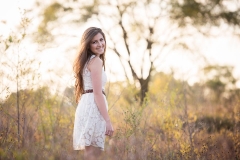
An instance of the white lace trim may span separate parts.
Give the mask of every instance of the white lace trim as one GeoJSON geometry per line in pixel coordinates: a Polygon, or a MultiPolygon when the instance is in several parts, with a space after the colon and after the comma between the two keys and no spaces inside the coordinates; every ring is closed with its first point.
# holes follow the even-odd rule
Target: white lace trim
{"type": "MultiPolygon", "coordinates": [[[[85,149],[85,146],[88,146],[92,145],[93,146],[98,147],[102,150],[104,150],[105,136],[106,127],[106,123],[99,111],[94,99],[94,94],[92,93],[89,93],[82,95],[78,105],[75,113],[75,117],[73,135],[73,146],[74,150],[81,150],[85,149]]],[[[86,67],[84,70],[83,76],[84,84],[84,89],[92,89],[92,83],[91,79],[90,72],[86,67]]],[[[104,71],[103,69],[102,76],[102,85],[103,89],[106,82],[106,76],[104,71]]],[[[106,98],[105,96],[104,96],[106,104],[107,110],[108,108],[106,98]]],[[[92,56],[91,59],[94,57],[96,56],[92,56]]]]}

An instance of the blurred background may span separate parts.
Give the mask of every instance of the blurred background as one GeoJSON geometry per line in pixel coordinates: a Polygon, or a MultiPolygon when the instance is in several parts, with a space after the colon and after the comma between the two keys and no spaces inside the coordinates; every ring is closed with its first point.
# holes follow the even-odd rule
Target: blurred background
{"type": "Polygon", "coordinates": [[[74,78],[72,66],[79,44],[82,33],[89,27],[93,26],[101,28],[105,32],[107,45],[106,60],[106,70],[108,82],[105,88],[109,105],[109,113],[113,122],[115,131],[114,136],[106,139],[105,150],[99,159],[110,160],[134,160],[145,159],[149,160],[202,159],[240,159],[240,11],[240,0],[100,0],[56,0],[52,1],[26,0],[0,1],[0,138],[0,159],[15,159],[20,160],[31,159],[68,160],[83,159],[83,151],[73,151],[72,144],[72,135],[76,104],[74,94],[74,78]]]}

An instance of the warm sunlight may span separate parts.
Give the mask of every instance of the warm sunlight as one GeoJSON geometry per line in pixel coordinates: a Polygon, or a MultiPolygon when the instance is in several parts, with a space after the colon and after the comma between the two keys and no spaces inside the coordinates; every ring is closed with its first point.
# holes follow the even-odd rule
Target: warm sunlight
{"type": "Polygon", "coordinates": [[[240,21],[239,17],[240,1],[223,0],[219,1],[203,0],[105,0],[49,0],[1,0],[0,5],[0,159],[31,159],[38,160],[49,159],[70,160],[81,159],[118,160],[130,160],[147,159],[151,160],[200,159],[240,159],[240,51],[240,21]],[[101,68],[102,64],[106,66],[105,70],[101,68]],[[95,36],[96,41],[92,42],[95,36]]]}

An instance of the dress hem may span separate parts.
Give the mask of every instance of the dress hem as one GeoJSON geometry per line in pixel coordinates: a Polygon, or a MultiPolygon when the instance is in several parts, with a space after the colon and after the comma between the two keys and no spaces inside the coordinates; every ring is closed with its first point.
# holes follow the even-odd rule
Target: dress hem
{"type": "Polygon", "coordinates": [[[96,145],[91,145],[93,144],[89,145],[79,146],[75,146],[74,145],[73,150],[85,150],[85,147],[90,146],[92,146],[98,148],[102,151],[104,151],[104,148],[100,147],[96,145]]]}

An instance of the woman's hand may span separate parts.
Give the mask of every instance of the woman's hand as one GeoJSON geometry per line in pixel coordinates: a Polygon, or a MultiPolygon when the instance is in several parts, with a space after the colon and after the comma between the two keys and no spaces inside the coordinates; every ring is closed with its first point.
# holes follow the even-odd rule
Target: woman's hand
{"type": "Polygon", "coordinates": [[[110,121],[106,121],[106,131],[105,135],[110,136],[112,136],[114,131],[113,127],[110,121]]]}

